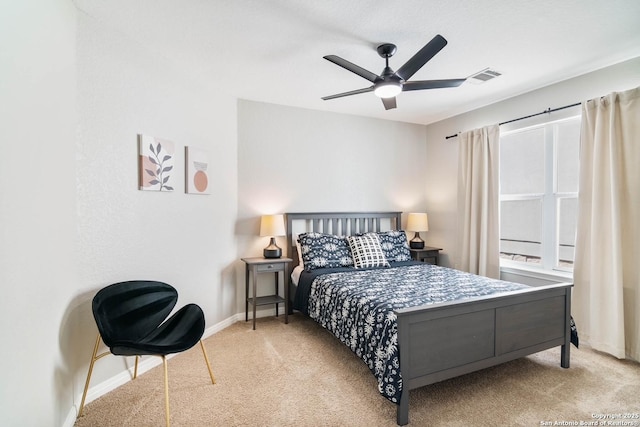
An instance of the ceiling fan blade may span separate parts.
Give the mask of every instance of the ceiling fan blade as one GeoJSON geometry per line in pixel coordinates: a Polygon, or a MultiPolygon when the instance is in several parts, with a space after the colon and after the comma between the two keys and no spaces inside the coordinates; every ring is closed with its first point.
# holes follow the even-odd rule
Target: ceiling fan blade
{"type": "Polygon", "coordinates": [[[442,36],[438,34],[428,43],[421,49],[401,67],[397,70],[396,74],[398,75],[406,81],[412,76],[425,64],[442,49],[446,46],[447,42],[442,36]]]}
{"type": "Polygon", "coordinates": [[[385,110],[393,109],[397,107],[396,100],[395,96],[391,98],[381,98],[382,101],[385,108],[385,110]]]}
{"type": "Polygon", "coordinates": [[[379,78],[379,76],[363,68],[344,59],[334,55],[328,55],[323,57],[323,58],[352,72],[364,78],[373,83],[379,78]]]}
{"type": "Polygon", "coordinates": [[[407,91],[428,89],[432,89],[454,87],[460,86],[467,79],[448,79],[444,80],[432,80],[414,81],[404,82],[402,90],[407,91]]]}
{"type": "Polygon", "coordinates": [[[374,90],[374,86],[370,87],[346,92],[333,95],[322,97],[323,100],[328,100],[347,96],[359,94],[373,91],[374,90]]]}

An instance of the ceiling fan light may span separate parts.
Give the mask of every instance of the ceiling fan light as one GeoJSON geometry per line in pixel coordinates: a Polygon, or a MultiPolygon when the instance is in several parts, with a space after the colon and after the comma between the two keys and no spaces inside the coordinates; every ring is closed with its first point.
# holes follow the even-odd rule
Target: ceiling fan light
{"type": "Polygon", "coordinates": [[[392,98],[399,94],[402,90],[402,86],[400,82],[392,81],[382,82],[376,85],[374,92],[375,95],[381,98],[392,98]]]}

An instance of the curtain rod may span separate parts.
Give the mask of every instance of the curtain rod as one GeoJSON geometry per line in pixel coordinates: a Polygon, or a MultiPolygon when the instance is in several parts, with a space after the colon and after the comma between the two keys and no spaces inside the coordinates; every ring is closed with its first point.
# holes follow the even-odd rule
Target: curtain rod
{"type": "MultiPolygon", "coordinates": [[[[503,125],[525,119],[548,113],[554,112],[565,109],[577,106],[582,104],[580,102],[572,104],[552,109],[550,108],[542,112],[537,113],[525,116],[510,120],[499,123],[499,125],[503,125]]],[[[458,136],[458,134],[453,134],[453,135],[446,136],[445,140],[446,139],[454,138],[458,136]]]]}

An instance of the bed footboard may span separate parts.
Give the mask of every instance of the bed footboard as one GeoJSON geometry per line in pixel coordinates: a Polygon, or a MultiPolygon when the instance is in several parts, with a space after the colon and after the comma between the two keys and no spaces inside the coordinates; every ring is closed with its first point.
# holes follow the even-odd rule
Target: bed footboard
{"type": "Polygon", "coordinates": [[[402,395],[397,410],[397,423],[402,426],[409,423],[409,390],[499,364],[557,346],[562,346],[560,366],[568,369],[570,356],[570,328],[571,284],[558,284],[512,292],[500,297],[491,296],[455,303],[447,303],[401,310],[397,311],[399,355],[403,386],[402,395]]]}

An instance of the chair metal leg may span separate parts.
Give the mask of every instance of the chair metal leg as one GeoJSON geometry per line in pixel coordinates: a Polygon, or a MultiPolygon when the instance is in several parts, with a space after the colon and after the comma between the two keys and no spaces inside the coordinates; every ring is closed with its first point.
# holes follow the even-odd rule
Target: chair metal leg
{"type": "Polygon", "coordinates": [[[133,379],[136,379],[137,377],[138,369],[138,365],[139,357],[141,356],[136,355],[135,358],[135,363],[133,379]]]}
{"type": "Polygon", "coordinates": [[[210,376],[211,380],[212,380],[212,384],[213,384],[217,383],[215,381],[214,375],[212,371],[205,347],[202,340],[200,340],[200,343],[204,357],[210,376]]]}
{"type": "Polygon", "coordinates": [[[82,416],[82,414],[88,389],[90,382],[90,378],[91,378],[94,365],[97,360],[110,353],[109,351],[101,353],[102,354],[97,355],[101,339],[99,332],[97,336],[92,355],[89,369],[84,389],[79,411],[78,417],[82,416]]]}
{"type": "MultiPolygon", "coordinates": [[[[100,334],[98,333],[92,354],[91,361],[84,389],[79,411],[78,417],[82,416],[82,414],[94,365],[97,360],[110,353],[109,351],[97,355],[100,344],[101,338],[100,334]]],[[[164,371],[165,405],[165,414],[166,426],[170,427],[170,418],[168,372],[168,368],[166,356],[162,356],[164,371]]],[[[211,368],[210,363],[203,341],[200,339],[200,344],[212,383],[215,384],[215,378],[211,368]]],[[[134,373],[134,380],[137,376],[139,356],[136,355],[134,373]]]]}
{"type": "Polygon", "coordinates": [[[164,375],[165,397],[165,409],[166,427],[170,427],[170,417],[169,400],[168,377],[168,373],[166,356],[163,355],[162,357],[164,368],[164,375]]]}
{"type": "Polygon", "coordinates": [[[78,417],[82,416],[83,409],[89,384],[93,369],[96,360],[96,356],[99,346],[101,338],[99,332],[94,346],[89,369],[85,384],[82,398],[78,415],[78,417]]]}

